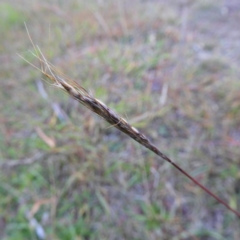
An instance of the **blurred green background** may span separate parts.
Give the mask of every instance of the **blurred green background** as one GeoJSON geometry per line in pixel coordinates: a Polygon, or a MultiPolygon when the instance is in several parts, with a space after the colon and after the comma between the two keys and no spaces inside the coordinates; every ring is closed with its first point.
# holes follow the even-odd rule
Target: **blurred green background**
{"type": "Polygon", "coordinates": [[[113,240],[128,239],[140,240],[171,239],[240,239],[239,219],[165,162],[127,137],[59,90],[44,81],[40,72],[20,58],[17,53],[39,67],[38,63],[30,53],[33,49],[24,25],[25,21],[35,45],[39,46],[50,62],[112,108],[150,138],[160,149],[199,181],[227,202],[233,208],[240,211],[240,75],[239,67],[240,55],[240,3],[236,0],[219,1],[155,0],[122,0],[16,1],[0,1],[0,214],[0,238],[5,240],[46,239],[109,239],[113,240]]]}

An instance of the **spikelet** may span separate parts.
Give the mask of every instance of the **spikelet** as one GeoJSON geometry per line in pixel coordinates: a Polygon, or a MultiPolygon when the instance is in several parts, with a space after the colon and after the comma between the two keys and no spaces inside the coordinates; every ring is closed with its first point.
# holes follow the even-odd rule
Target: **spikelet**
{"type": "Polygon", "coordinates": [[[48,62],[38,46],[34,45],[29,33],[27,29],[28,36],[35,50],[36,54],[32,52],[33,55],[39,60],[41,65],[41,69],[29,62],[21,56],[19,56],[26,61],[31,65],[41,71],[44,76],[55,86],[63,90],[68,93],[71,97],[75,99],[88,108],[100,116],[113,126],[133,139],[159,156],[163,159],[171,164],[183,174],[192,181],[199,187],[207,193],[214,198],[237,216],[240,217],[240,213],[235,210],[213,193],[205,187],[192,177],[158,149],[157,147],[153,145],[147,137],[134,127],[129,124],[125,119],[121,117],[101,101],[95,98],[82,87],[72,80],[68,78],[58,71],[52,64],[48,62]]]}

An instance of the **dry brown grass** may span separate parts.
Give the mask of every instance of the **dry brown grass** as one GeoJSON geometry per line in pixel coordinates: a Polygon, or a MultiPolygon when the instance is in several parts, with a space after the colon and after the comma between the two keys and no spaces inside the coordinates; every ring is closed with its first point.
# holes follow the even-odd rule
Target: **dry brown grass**
{"type": "MultiPolygon", "coordinates": [[[[17,51],[37,66],[33,56],[25,51],[31,49],[22,20],[23,15],[32,36],[48,60],[90,92],[95,98],[100,99],[163,150],[166,155],[233,208],[239,212],[239,160],[240,150],[239,60],[239,2],[234,0],[220,1],[144,0],[122,1],[80,0],[36,2],[8,0],[7,4],[1,5],[1,14],[0,67],[0,153],[1,157],[0,192],[0,238],[5,240],[36,239],[37,228],[31,225],[33,221],[38,222],[48,239],[105,239],[118,240],[127,239],[142,240],[171,239],[224,240],[240,240],[240,228],[238,218],[181,174],[168,163],[129,138],[94,114],[72,98],[41,80],[41,74],[16,56],[17,51]]],[[[67,83],[67,77],[57,73],[67,83]]]]}
{"type": "MultiPolygon", "coordinates": [[[[36,53],[31,53],[40,61],[41,69],[35,66],[30,63],[33,67],[41,71],[44,76],[53,83],[53,85],[65,91],[71,97],[75,99],[83,105],[107,121],[110,125],[115,127],[148,149],[153,152],[172,165],[183,174],[192,181],[199,187],[222,204],[229,210],[233,213],[240,218],[240,213],[231,207],[208,189],[201,184],[184,170],[175,163],[154,145],[150,141],[147,137],[121,117],[113,110],[107,106],[100,100],[92,96],[89,92],[72,80],[67,77],[62,73],[47,60],[43,54],[38,46],[35,46],[27,29],[28,36],[34,48],[36,53]]],[[[28,61],[22,57],[24,60],[28,61]]]]}

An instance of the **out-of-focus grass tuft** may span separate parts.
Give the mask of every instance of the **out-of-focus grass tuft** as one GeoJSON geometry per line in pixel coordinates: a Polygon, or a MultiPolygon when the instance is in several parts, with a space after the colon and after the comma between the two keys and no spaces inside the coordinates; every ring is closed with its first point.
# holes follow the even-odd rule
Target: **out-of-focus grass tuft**
{"type": "Polygon", "coordinates": [[[199,181],[226,201],[234,208],[239,209],[240,102],[238,28],[235,23],[240,20],[235,10],[239,8],[237,1],[225,3],[214,1],[210,4],[203,0],[185,3],[181,1],[53,1],[34,3],[11,1],[0,4],[1,25],[0,54],[0,181],[0,238],[5,240],[24,239],[232,239],[240,239],[238,219],[178,173],[170,166],[143,149],[61,92],[44,81],[40,84],[42,76],[17,56],[16,52],[35,63],[27,49],[33,50],[23,24],[24,20],[35,43],[40,46],[47,58],[64,73],[78,82],[151,138],[156,145],[199,181]],[[32,158],[39,153],[47,153],[36,161],[32,158]],[[19,164],[14,167],[5,167],[13,161],[19,164]]]}
{"type": "Polygon", "coordinates": [[[16,7],[15,8],[14,4],[8,3],[3,3],[0,3],[0,23],[2,35],[4,31],[11,30],[9,31],[13,30],[10,28],[15,27],[19,27],[23,26],[24,21],[28,20],[27,19],[23,12],[16,7]]]}

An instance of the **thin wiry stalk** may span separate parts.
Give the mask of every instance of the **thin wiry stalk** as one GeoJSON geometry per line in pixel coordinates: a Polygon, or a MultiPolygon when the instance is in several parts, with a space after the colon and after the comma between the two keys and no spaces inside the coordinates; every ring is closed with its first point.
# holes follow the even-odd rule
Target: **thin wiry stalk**
{"type": "MultiPolygon", "coordinates": [[[[59,71],[51,64],[47,61],[45,57],[42,53],[38,46],[33,45],[37,53],[37,54],[31,53],[38,58],[41,64],[41,69],[35,66],[30,63],[31,65],[41,71],[45,77],[49,79],[55,86],[63,90],[82,104],[86,107],[100,116],[113,126],[120,130],[133,139],[159,156],[163,159],[171,164],[183,174],[198,186],[215,199],[222,204],[240,218],[240,213],[235,210],[213,193],[201,184],[176,164],[168,157],[164,154],[154,145],[150,141],[145,135],[141,133],[134,127],[129,124],[125,119],[121,117],[117,114],[111,109],[102,102],[94,97],[90,94],[82,87],[75,82],[62,75],[64,74],[59,74],[59,71]]],[[[29,36],[31,41],[30,34],[29,36]]]]}

